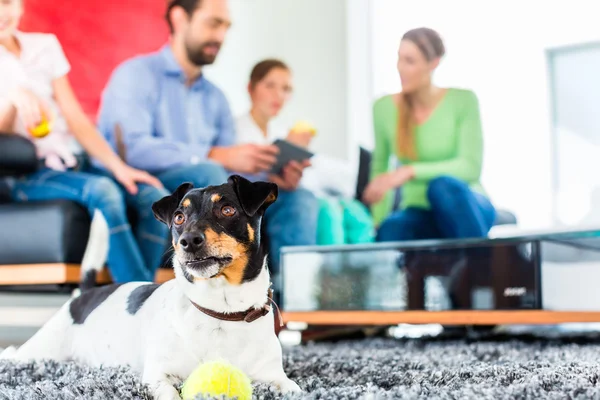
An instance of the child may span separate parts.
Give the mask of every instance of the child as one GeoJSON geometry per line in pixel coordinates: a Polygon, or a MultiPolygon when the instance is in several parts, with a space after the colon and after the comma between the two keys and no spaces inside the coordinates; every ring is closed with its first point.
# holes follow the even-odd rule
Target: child
{"type": "Polygon", "coordinates": [[[56,37],[50,34],[20,32],[17,28],[23,13],[22,0],[1,0],[0,5],[0,131],[26,136],[35,144],[41,167],[37,172],[14,180],[11,184],[11,195],[15,201],[32,201],[66,199],[76,202],[87,208],[91,217],[97,210],[102,213],[110,229],[108,264],[113,280],[117,282],[153,280],[155,270],[160,264],[160,257],[165,249],[168,233],[159,221],[147,222],[156,228],[150,232],[140,232],[139,243],[135,238],[128,223],[123,193],[117,184],[108,178],[84,172],[77,158],[81,146],[88,154],[102,162],[129,194],[137,193],[139,184],[162,186],[158,180],[145,172],[130,167],[115,154],[84,113],[72,90],[67,75],[71,67],[56,37]],[[52,124],[51,133],[40,139],[31,136],[31,131],[46,119],[52,124]],[[165,238],[165,246],[157,246],[155,242],[143,242],[150,236],[165,238]],[[140,245],[146,249],[143,254],[140,245]]]}
{"type": "MultiPolygon", "coordinates": [[[[356,175],[348,172],[352,170],[345,162],[316,154],[312,159],[309,168],[304,169],[300,185],[312,191],[320,200],[320,207],[317,244],[365,243],[373,241],[374,233],[372,221],[368,211],[361,203],[353,198],[356,175]]],[[[288,131],[276,125],[273,121],[288,100],[292,92],[291,73],[286,64],[278,60],[268,59],[257,64],[252,70],[248,90],[252,102],[251,110],[237,119],[236,133],[238,143],[251,143],[267,145],[278,139],[283,139],[302,147],[308,147],[316,132],[309,124],[300,123],[288,131]]],[[[270,177],[278,185],[285,187],[281,177],[270,177]]]]}

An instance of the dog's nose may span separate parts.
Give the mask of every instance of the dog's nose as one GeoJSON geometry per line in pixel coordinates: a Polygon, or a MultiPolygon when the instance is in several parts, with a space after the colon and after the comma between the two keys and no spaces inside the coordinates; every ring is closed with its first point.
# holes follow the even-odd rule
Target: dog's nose
{"type": "Polygon", "coordinates": [[[186,232],[180,237],[179,242],[183,250],[187,252],[195,252],[201,247],[205,240],[205,235],[201,232],[186,232]]]}

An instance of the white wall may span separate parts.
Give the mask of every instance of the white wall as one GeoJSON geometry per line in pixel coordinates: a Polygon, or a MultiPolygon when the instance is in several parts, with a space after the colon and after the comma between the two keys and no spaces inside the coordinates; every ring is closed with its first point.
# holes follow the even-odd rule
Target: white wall
{"type": "Polygon", "coordinates": [[[295,92],[292,99],[279,118],[281,122],[290,126],[297,120],[310,120],[318,127],[318,133],[312,149],[335,157],[348,158],[350,142],[347,130],[347,100],[348,96],[347,73],[346,0],[230,0],[233,24],[216,64],[206,69],[207,75],[224,90],[231,103],[235,115],[246,112],[250,106],[246,90],[249,74],[256,62],[268,57],[277,57],[288,63],[293,72],[295,92]]]}
{"type": "Polygon", "coordinates": [[[595,1],[573,1],[549,0],[542,3],[517,1],[444,0],[412,2],[393,0],[372,1],[372,42],[373,80],[372,97],[399,90],[400,86],[395,68],[398,43],[403,33],[410,28],[428,26],[439,31],[445,39],[448,53],[436,76],[436,82],[441,85],[464,87],[475,90],[480,99],[486,146],[483,183],[498,206],[510,209],[517,213],[521,226],[529,228],[546,226],[552,221],[551,160],[551,123],[549,89],[547,72],[546,49],[555,46],[600,40],[595,1]]]}

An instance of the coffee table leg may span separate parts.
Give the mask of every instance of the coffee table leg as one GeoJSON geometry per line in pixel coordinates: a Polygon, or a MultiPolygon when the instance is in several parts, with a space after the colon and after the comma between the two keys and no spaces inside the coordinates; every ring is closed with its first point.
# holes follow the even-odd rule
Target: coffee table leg
{"type": "Polygon", "coordinates": [[[419,262],[419,255],[411,252],[406,252],[405,257],[405,274],[407,282],[407,305],[409,310],[425,310],[425,269],[419,262]]]}

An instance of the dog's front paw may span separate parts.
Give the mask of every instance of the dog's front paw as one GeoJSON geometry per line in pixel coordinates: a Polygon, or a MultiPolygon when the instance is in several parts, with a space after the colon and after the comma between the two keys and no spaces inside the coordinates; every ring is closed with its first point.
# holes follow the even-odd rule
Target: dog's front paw
{"type": "Polygon", "coordinates": [[[161,385],[157,387],[152,391],[153,399],[156,400],[181,400],[181,395],[180,397],[178,390],[173,387],[167,384],[161,385]]]}
{"type": "Polygon", "coordinates": [[[280,391],[284,394],[289,393],[301,393],[302,389],[293,381],[289,379],[286,380],[281,382],[276,384],[276,385],[280,391]]]}

